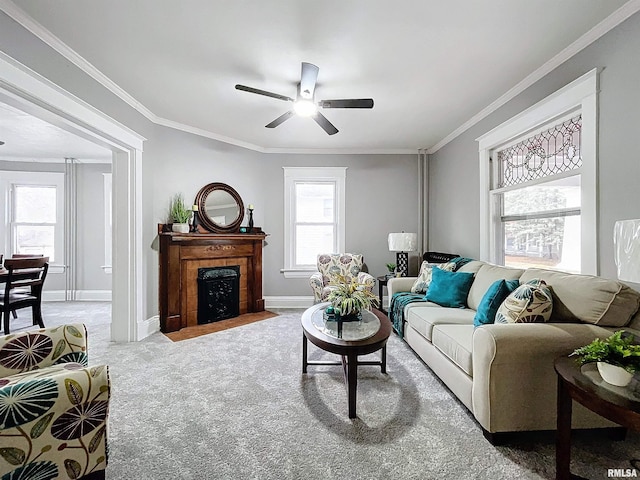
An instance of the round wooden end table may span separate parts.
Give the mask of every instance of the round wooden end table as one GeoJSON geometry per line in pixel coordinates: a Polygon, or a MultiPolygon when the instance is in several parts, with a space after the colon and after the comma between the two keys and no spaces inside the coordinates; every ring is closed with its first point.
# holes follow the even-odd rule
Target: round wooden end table
{"type": "Polygon", "coordinates": [[[391,324],[389,320],[384,314],[377,310],[370,311],[366,310],[362,312],[362,322],[350,322],[324,321],[324,310],[330,303],[322,303],[313,306],[303,313],[301,321],[303,332],[302,373],[307,373],[308,365],[342,365],[347,389],[349,418],[356,418],[357,369],[359,365],[375,365],[381,367],[381,372],[386,374],[386,344],[391,332],[391,324]],[[341,362],[309,361],[307,355],[307,340],[321,349],[342,356],[341,362]],[[358,356],[372,353],[382,349],[380,361],[359,361],[358,356]]]}
{"type": "Polygon", "coordinates": [[[556,480],[581,479],[570,473],[570,464],[572,399],[590,410],[620,425],[640,432],[640,389],[634,382],[628,387],[617,387],[604,382],[598,373],[595,363],[585,365],[581,367],[574,357],[560,357],[555,362],[555,369],[558,376],[557,411],[556,464],[556,480]]]}

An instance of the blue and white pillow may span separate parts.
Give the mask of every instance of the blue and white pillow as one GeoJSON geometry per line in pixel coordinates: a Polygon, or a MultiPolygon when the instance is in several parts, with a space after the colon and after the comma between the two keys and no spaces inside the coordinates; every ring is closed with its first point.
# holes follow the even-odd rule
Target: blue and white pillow
{"type": "Polygon", "coordinates": [[[538,279],[534,279],[521,285],[507,297],[497,311],[495,318],[495,323],[539,323],[549,321],[552,312],[553,304],[551,291],[544,280],[538,279]]]}
{"type": "Polygon", "coordinates": [[[439,264],[428,263],[427,261],[423,261],[418,276],[411,289],[411,293],[426,293],[432,280],[432,275],[433,267],[437,267],[442,270],[451,272],[455,270],[456,264],[452,262],[450,262],[439,264]]]}

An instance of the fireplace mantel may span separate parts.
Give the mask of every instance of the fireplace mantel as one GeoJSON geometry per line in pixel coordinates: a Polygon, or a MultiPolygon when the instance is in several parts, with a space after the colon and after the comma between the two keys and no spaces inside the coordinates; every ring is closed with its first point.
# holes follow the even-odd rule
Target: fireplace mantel
{"type": "Polygon", "coordinates": [[[236,265],[240,267],[240,314],[265,310],[262,295],[262,250],[265,233],[246,234],[180,233],[166,232],[163,225],[159,225],[159,294],[160,328],[163,333],[177,331],[182,328],[197,325],[197,278],[198,268],[236,265]]]}

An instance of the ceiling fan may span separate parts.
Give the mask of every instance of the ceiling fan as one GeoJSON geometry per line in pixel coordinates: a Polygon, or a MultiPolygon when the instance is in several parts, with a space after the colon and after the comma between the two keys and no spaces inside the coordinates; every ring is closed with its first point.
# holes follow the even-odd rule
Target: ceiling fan
{"type": "Polygon", "coordinates": [[[238,84],[234,88],[248,92],[266,96],[294,103],[293,108],[271,122],[264,127],[269,128],[275,128],[294,115],[311,117],[327,134],[332,135],[338,133],[338,129],[323,115],[318,110],[318,108],[373,108],[374,102],[372,98],[358,99],[345,99],[321,100],[316,103],[314,97],[316,84],[319,68],[315,65],[310,63],[302,62],[301,75],[300,82],[297,87],[297,92],[296,99],[275,93],[238,84]]]}

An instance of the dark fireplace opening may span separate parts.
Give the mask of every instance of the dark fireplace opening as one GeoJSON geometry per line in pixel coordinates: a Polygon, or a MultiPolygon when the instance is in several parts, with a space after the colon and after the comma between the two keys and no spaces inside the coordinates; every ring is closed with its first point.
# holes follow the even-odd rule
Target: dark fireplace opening
{"type": "Polygon", "coordinates": [[[204,324],[235,317],[239,315],[240,266],[226,266],[224,267],[210,267],[198,269],[198,297],[197,320],[198,324],[204,324]]]}

